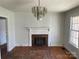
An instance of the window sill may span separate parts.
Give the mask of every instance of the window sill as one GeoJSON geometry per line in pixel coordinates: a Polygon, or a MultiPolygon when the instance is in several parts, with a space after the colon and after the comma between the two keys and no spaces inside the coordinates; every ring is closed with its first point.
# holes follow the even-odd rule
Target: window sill
{"type": "Polygon", "coordinates": [[[79,47],[74,44],[73,42],[69,42],[70,44],[74,46],[74,47],[78,49],[79,47]]]}

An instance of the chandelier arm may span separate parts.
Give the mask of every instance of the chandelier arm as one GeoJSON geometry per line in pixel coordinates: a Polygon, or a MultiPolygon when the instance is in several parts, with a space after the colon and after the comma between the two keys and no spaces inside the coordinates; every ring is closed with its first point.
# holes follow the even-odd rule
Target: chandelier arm
{"type": "Polygon", "coordinates": [[[39,18],[39,7],[37,7],[37,21],[39,18]]]}

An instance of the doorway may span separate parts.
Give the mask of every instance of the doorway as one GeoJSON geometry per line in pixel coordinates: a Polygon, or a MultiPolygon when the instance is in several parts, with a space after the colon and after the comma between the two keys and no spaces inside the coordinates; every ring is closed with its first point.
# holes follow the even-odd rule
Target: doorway
{"type": "Polygon", "coordinates": [[[0,58],[3,59],[7,59],[7,47],[8,39],[7,26],[7,18],[4,17],[0,17],[0,55],[1,53],[0,58]]]}

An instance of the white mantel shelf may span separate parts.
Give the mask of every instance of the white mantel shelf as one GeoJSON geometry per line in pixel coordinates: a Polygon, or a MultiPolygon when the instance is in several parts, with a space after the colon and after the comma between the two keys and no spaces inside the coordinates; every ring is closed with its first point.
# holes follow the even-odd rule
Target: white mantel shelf
{"type": "Polygon", "coordinates": [[[48,29],[49,32],[49,27],[25,27],[25,28],[30,30],[33,29],[48,29]]]}

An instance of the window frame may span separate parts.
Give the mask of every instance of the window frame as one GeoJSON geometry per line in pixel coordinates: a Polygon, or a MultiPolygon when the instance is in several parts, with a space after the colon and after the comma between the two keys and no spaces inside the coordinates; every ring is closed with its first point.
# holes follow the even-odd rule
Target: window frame
{"type": "Polygon", "coordinates": [[[76,29],[72,29],[72,25],[77,23],[73,23],[73,18],[75,20],[74,18],[77,17],[79,18],[79,16],[72,17],[70,18],[70,33],[69,34],[70,34],[70,36],[69,36],[69,43],[72,44],[74,47],[79,48],[79,46],[77,45],[78,44],[78,41],[76,45],[74,42],[71,40],[71,33],[73,31],[73,32],[78,32],[78,40],[79,40],[79,30],[76,30],[76,29]],[[73,23],[73,24],[72,23],[73,23]]]}

